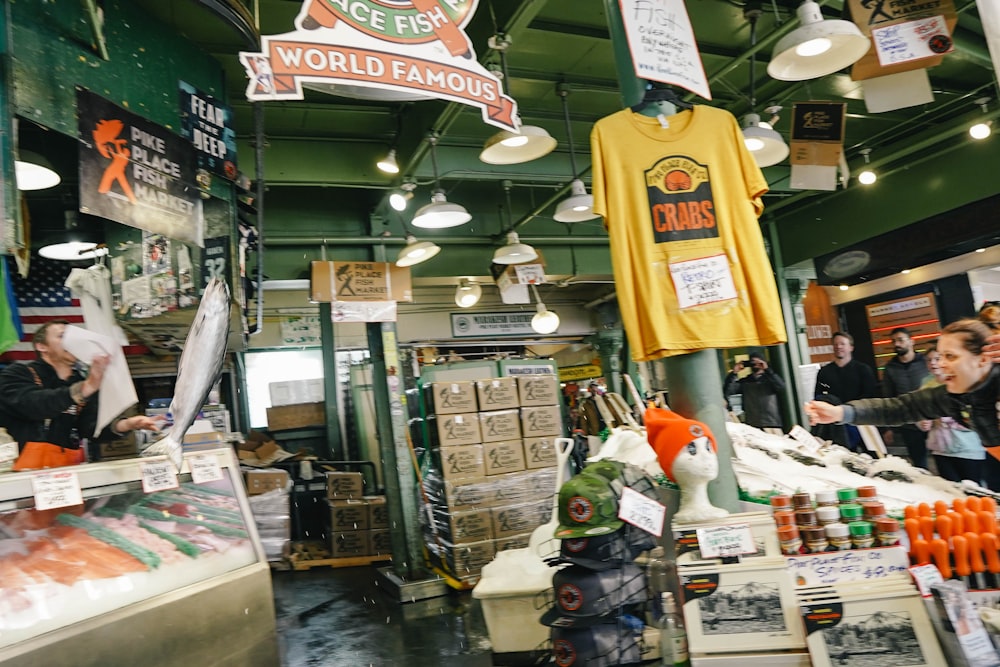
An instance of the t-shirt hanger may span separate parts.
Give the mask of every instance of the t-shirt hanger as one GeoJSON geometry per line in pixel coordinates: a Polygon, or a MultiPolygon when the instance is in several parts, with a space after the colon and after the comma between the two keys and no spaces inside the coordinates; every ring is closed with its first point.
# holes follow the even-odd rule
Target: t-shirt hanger
{"type": "Polygon", "coordinates": [[[632,111],[646,116],[655,117],[674,115],[679,110],[687,110],[693,107],[692,103],[682,99],[673,88],[665,87],[647,87],[642,100],[629,108],[632,111]]]}

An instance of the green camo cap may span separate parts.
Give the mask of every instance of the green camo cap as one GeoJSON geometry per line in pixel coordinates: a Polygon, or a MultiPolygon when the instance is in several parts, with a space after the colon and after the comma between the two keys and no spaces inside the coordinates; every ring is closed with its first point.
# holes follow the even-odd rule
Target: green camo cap
{"type": "Polygon", "coordinates": [[[611,480],[600,474],[594,474],[585,470],[562,485],[559,492],[558,516],[560,524],[555,533],[557,539],[581,538],[602,535],[614,532],[623,526],[623,521],[617,518],[619,508],[617,495],[611,487],[611,480]]]}

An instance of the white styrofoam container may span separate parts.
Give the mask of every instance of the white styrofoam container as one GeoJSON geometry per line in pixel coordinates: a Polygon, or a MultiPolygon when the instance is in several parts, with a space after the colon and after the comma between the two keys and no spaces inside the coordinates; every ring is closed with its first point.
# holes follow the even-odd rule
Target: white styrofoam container
{"type": "MultiPolygon", "coordinates": [[[[541,603],[547,592],[551,598],[552,576],[557,568],[548,568],[538,558],[538,563],[544,568],[524,568],[516,578],[494,575],[496,560],[483,568],[482,575],[471,595],[480,601],[490,640],[494,653],[507,653],[543,650],[549,639],[549,628],[541,624],[540,619],[547,607],[541,603]]],[[[497,559],[515,562],[521,557],[530,557],[527,549],[514,549],[497,553],[497,559]]]]}

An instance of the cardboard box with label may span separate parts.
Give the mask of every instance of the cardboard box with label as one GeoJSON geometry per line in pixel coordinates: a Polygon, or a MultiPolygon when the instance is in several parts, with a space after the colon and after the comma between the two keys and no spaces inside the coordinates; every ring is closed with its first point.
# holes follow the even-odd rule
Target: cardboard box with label
{"type": "Polygon", "coordinates": [[[378,529],[385,529],[389,528],[388,507],[385,496],[364,496],[363,499],[368,503],[369,509],[369,528],[373,530],[378,529]]]}
{"type": "Polygon", "coordinates": [[[398,267],[393,263],[382,262],[336,261],[311,261],[311,291],[310,300],[314,302],[331,303],[335,301],[412,301],[412,286],[410,267],[398,267]]]}
{"type": "Polygon", "coordinates": [[[134,435],[130,433],[124,437],[106,442],[100,442],[100,460],[109,460],[134,457],[138,455],[138,450],[136,440],[134,435]]]}
{"type": "Polygon", "coordinates": [[[527,548],[532,534],[530,531],[525,533],[517,534],[504,537],[496,538],[494,544],[496,553],[509,550],[527,548]]]}
{"type": "Polygon", "coordinates": [[[511,409],[520,407],[517,390],[516,380],[512,377],[476,380],[478,402],[480,411],[490,411],[511,409]]]}
{"type": "Polygon", "coordinates": [[[561,436],[563,432],[562,412],[559,406],[540,406],[538,407],[527,407],[521,409],[522,431],[524,438],[534,438],[542,436],[561,436]]]}
{"type": "Polygon", "coordinates": [[[517,440],[521,439],[521,430],[519,409],[508,409],[479,413],[482,442],[486,443],[517,440]]]}
{"type": "Polygon", "coordinates": [[[549,374],[547,375],[536,375],[520,376],[516,378],[518,389],[519,400],[521,407],[530,407],[550,405],[559,405],[561,398],[559,380],[555,375],[549,374]]]}
{"type": "Polygon", "coordinates": [[[435,382],[425,385],[423,389],[424,395],[424,400],[429,412],[440,415],[451,414],[469,413],[478,411],[478,401],[474,381],[457,381],[455,382],[435,382]]]}
{"type": "Polygon", "coordinates": [[[476,444],[481,442],[481,436],[478,413],[468,413],[445,415],[433,415],[428,418],[428,423],[431,427],[431,432],[436,438],[436,443],[442,447],[459,445],[476,444]]]}
{"type": "Polygon", "coordinates": [[[363,497],[364,481],[362,473],[358,472],[326,472],[327,498],[334,500],[341,499],[359,499],[363,497]]]}
{"type": "Polygon", "coordinates": [[[290,479],[288,474],[285,470],[269,469],[263,469],[261,470],[250,470],[245,472],[244,477],[248,495],[255,495],[262,494],[277,489],[287,489],[290,479]]]}
{"type": "Polygon", "coordinates": [[[486,443],[483,445],[486,474],[488,476],[523,471],[525,467],[523,444],[519,440],[486,443]]]}
{"type": "Polygon", "coordinates": [[[343,500],[329,500],[330,516],[330,523],[332,532],[339,532],[355,530],[369,530],[369,506],[367,502],[360,499],[355,500],[345,499],[343,500]]]}
{"type": "Polygon", "coordinates": [[[372,529],[368,531],[368,554],[372,556],[391,555],[392,551],[391,540],[391,535],[389,529],[372,529]]]}
{"type": "Polygon", "coordinates": [[[266,409],[269,430],[282,430],[320,426],[324,425],[326,418],[324,402],[315,402],[271,407],[266,409]]]}
{"type": "Polygon", "coordinates": [[[445,497],[448,508],[452,510],[463,510],[476,508],[487,507],[492,495],[492,485],[484,478],[445,481],[444,485],[445,497]]]}
{"type": "Polygon", "coordinates": [[[551,467],[556,465],[557,461],[555,441],[556,436],[544,436],[535,438],[525,438],[523,441],[525,456],[525,464],[527,469],[538,469],[551,467]]]}
{"type": "Polygon", "coordinates": [[[445,480],[451,480],[483,478],[486,474],[483,444],[478,444],[465,445],[441,447],[436,450],[439,457],[441,473],[445,480]]]}
{"type": "Polygon", "coordinates": [[[480,573],[483,566],[492,561],[495,555],[495,549],[493,540],[484,540],[453,546],[444,550],[445,559],[452,571],[460,577],[480,573]]]}
{"type": "Polygon", "coordinates": [[[555,468],[530,470],[499,475],[490,478],[493,483],[490,488],[491,492],[487,505],[491,507],[518,504],[546,499],[551,500],[556,491],[555,486],[555,468]]]}
{"type": "Polygon", "coordinates": [[[492,522],[490,509],[478,509],[480,510],[454,511],[448,515],[447,525],[443,527],[451,544],[459,544],[493,539],[491,526],[492,522]]]}
{"type": "Polygon", "coordinates": [[[551,519],[552,503],[548,501],[536,501],[536,502],[492,508],[492,530],[495,538],[501,538],[531,531],[551,519]]]}
{"type": "Polygon", "coordinates": [[[331,554],[334,558],[368,556],[369,554],[369,536],[367,531],[348,531],[344,532],[335,532],[331,534],[330,543],[331,554]]]}

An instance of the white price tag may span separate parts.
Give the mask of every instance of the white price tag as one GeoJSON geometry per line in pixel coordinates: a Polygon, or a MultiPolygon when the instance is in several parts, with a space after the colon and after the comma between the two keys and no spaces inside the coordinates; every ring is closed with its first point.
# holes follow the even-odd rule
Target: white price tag
{"type": "Polygon", "coordinates": [[[785,557],[787,565],[798,585],[817,585],[834,584],[839,582],[871,580],[895,576],[910,569],[909,558],[905,548],[898,546],[894,546],[797,555],[785,557]]]}
{"type": "Polygon", "coordinates": [[[796,424],[789,432],[788,436],[800,443],[808,453],[816,453],[819,449],[820,443],[815,437],[801,426],[796,424]]]}
{"type": "Polygon", "coordinates": [[[168,460],[161,461],[152,461],[140,463],[142,475],[142,485],[144,492],[149,493],[169,489],[178,488],[179,484],[174,464],[168,460]]]}
{"type": "Polygon", "coordinates": [[[198,454],[187,457],[190,468],[193,483],[199,484],[223,479],[223,473],[216,457],[212,455],[204,454],[198,454]]]}
{"type": "Polygon", "coordinates": [[[6,443],[0,444],[0,463],[16,460],[19,454],[19,450],[17,442],[6,443]]]}
{"type": "Polygon", "coordinates": [[[39,473],[31,478],[36,509],[43,510],[79,505],[83,503],[81,490],[77,474],[71,471],[57,471],[46,473],[39,473]]]}
{"type": "Polygon", "coordinates": [[[623,490],[619,507],[618,518],[658,537],[661,536],[665,519],[666,507],[662,504],[626,486],[623,490]]]}
{"type": "Polygon", "coordinates": [[[757,549],[749,523],[702,528],[696,530],[699,548],[703,558],[730,557],[756,553],[757,549]]]}

